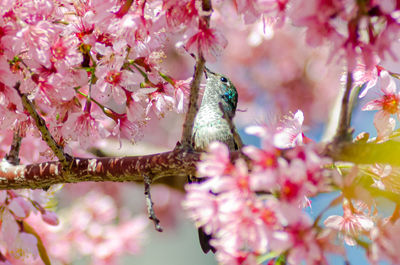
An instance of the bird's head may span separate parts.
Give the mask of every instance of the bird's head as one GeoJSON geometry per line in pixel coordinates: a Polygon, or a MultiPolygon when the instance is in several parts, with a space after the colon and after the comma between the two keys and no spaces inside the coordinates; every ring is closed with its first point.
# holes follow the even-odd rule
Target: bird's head
{"type": "Polygon", "coordinates": [[[221,102],[226,112],[232,117],[234,116],[236,110],[238,98],[238,94],[236,89],[232,82],[228,78],[223,75],[213,72],[207,68],[205,68],[205,72],[207,80],[206,87],[203,100],[213,101],[213,103],[218,104],[221,102]]]}

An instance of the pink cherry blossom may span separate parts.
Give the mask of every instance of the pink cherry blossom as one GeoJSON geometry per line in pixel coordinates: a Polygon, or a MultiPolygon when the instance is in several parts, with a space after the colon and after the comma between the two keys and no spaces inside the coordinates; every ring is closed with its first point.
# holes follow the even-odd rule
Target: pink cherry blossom
{"type": "Polygon", "coordinates": [[[218,217],[219,205],[215,195],[214,195],[207,190],[203,184],[194,183],[186,188],[188,190],[188,194],[183,204],[183,207],[188,210],[190,218],[196,222],[196,226],[203,227],[206,233],[211,233],[218,230],[221,226],[221,224],[218,217]]]}
{"type": "Polygon", "coordinates": [[[278,163],[279,149],[275,148],[267,149],[269,150],[261,149],[257,148],[253,146],[245,146],[242,151],[254,161],[256,167],[259,167],[263,169],[274,168],[278,167],[278,163]]]}
{"type": "Polygon", "coordinates": [[[10,210],[16,217],[23,218],[27,217],[32,209],[32,204],[28,202],[23,198],[19,196],[14,198],[13,198],[9,204],[8,203],[8,207],[10,210]]]}
{"type": "Polygon", "coordinates": [[[198,32],[194,33],[188,40],[185,46],[188,51],[194,53],[201,52],[206,60],[211,61],[215,61],[217,57],[227,45],[227,41],[221,32],[216,29],[211,29],[206,26],[206,22],[200,19],[198,32]]]}
{"type": "Polygon", "coordinates": [[[169,86],[167,85],[161,84],[162,88],[157,88],[157,90],[148,94],[148,98],[146,99],[147,105],[146,109],[146,113],[148,116],[151,110],[160,118],[164,116],[166,112],[170,111],[174,108],[175,104],[175,100],[170,90],[171,90],[169,86]]]}
{"type": "Polygon", "coordinates": [[[374,223],[371,218],[367,216],[362,213],[354,213],[351,209],[348,202],[343,204],[343,212],[344,210],[343,216],[333,215],[328,217],[324,222],[325,226],[339,231],[341,232],[347,245],[353,246],[357,244],[355,239],[363,233],[370,231],[374,227],[374,223]]]}
{"type": "Polygon", "coordinates": [[[76,38],[70,37],[65,38],[61,37],[54,38],[54,40],[52,45],[50,49],[51,53],[51,62],[54,63],[57,70],[63,72],[69,71],[69,67],[70,68],[79,64],[82,62],[82,54],[78,52],[78,48],[77,45],[78,43],[76,38]]]}
{"type": "MultiPolygon", "coordinates": [[[[303,104],[307,119],[298,111],[273,124],[254,126],[246,130],[260,138],[262,147],[247,146],[241,150],[248,158],[231,161],[228,147],[219,143],[213,143],[198,165],[196,175],[204,181],[186,186],[187,193],[184,205],[189,217],[214,236],[210,243],[217,249],[216,257],[221,264],[255,264],[262,255],[271,252],[285,258],[288,264],[325,264],[327,253],[345,254],[333,244],[339,231],[350,244],[360,235],[370,237],[367,245],[369,261],[377,263],[383,260],[397,264],[398,240],[394,236],[398,229],[394,216],[389,223],[358,209],[345,206],[343,216],[331,216],[326,221],[328,229],[311,220],[302,207],[311,205],[311,197],[334,188],[351,197],[355,181],[363,173],[373,178],[373,186],[388,192],[397,192],[396,166],[380,165],[365,170],[343,170],[340,181],[330,169],[331,161],[320,156],[318,146],[308,143],[303,131],[303,122],[312,126],[316,116],[321,123],[327,120],[329,107],[338,90],[338,71],[342,71],[345,60],[347,71],[353,71],[354,86],[366,86],[360,97],[370,92],[379,78],[382,95],[367,104],[364,110],[377,110],[374,121],[378,134],[378,141],[387,139],[394,130],[399,113],[399,96],[392,78],[398,75],[382,67],[392,68],[395,64],[386,59],[398,59],[396,47],[399,37],[399,3],[395,0],[370,1],[338,0],[253,0],[213,1],[211,11],[205,13],[199,0],[119,1],[113,0],[69,1],[38,0],[30,1],[0,0],[0,158],[9,152],[14,130],[19,129],[23,137],[20,155],[22,164],[46,161],[55,158],[21,103],[21,99],[14,87],[19,81],[21,93],[26,93],[54,137],[69,153],[90,155],[84,150],[109,136],[134,141],[153,117],[161,118],[171,111],[182,114],[186,109],[194,60],[187,53],[202,54],[208,64],[224,52],[224,57],[214,67],[226,72],[238,88],[241,108],[256,98],[263,114],[276,107],[295,110],[303,104]],[[184,54],[177,54],[177,44],[186,47],[184,54]],[[266,90],[270,99],[264,106],[263,98],[266,90]]],[[[60,218],[48,208],[49,198],[44,191],[0,191],[1,263],[16,263],[42,264],[37,249],[38,238],[24,229],[23,223],[30,223],[44,243],[53,263],[69,264],[86,255],[93,264],[116,264],[122,255],[140,253],[147,221],[143,215],[132,216],[116,197],[127,193],[107,184],[108,196],[96,191],[101,185],[94,186],[75,202],[69,201],[60,218]]],[[[164,143],[176,141],[175,131],[158,126],[153,130],[163,137],[148,136],[164,143]]],[[[244,119],[257,120],[251,105],[244,119]]],[[[2,171],[12,170],[13,166],[4,160],[0,164],[2,171]]],[[[341,163],[334,164],[341,170],[341,163]]]]}
{"type": "Polygon", "coordinates": [[[186,110],[189,96],[190,88],[190,84],[192,80],[192,78],[190,78],[186,80],[179,80],[175,81],[174,87],[175,91],[174,93],[175,99],[175,108],[177,113],[184,113],[186,110]]]}
{"type": "Polygon", "coordinates": [[[1,235],[2,239],[7,245],[8,252],[15,257],[20,258],[18,257],[31,256],[35,258],[38,256],[37,241],[36,237],[34,235],[30,234],[20,231],[19,226],[16,221],[14,216],[7,210],[4,210],[1,216],[2,220],[1,231],[1,235]]]}
{"type": "MultiPolygon", "coordinates": [[[[121,218],[118,225],[115,223],[115,219],[118,215],[117,214],[115,202],[112,198],[97,191],[92,191],[75,203],[69,210],[63,224],[60,228],[60,233],[58,249],[52,249],[59,252],[60,248],[69,246],[74,242],[68,251],[74,250],[83,255],[90,255],[91,261],[97,264],[115,264],[116,260],[124,253],[136,254],[140,252],[144,238],[144,231],[148,222],[144,216],[140,215],[128,218],[119,217],[121,218]]],[[[67,252],[63,254],[69,256],[67,252]]]]}
{"type": "Polygon", "coordinates": [[[301,145],[303,140],[302,129],[302,125],[304,120],[304,116],[302,111],[298,110],[295,114],[285,116],[283,120],[281,121],[282,125],[276,128],[277,131],[274,136],[274,146],[281,148],[285,148],[292,147],[297,145],[301,145]]]}
{"type": "Polygon", "coordinates": [[[28,54],[32,58],[34,63],[50,68],[51,64],[50,65],[51,54],[50,56],[51,39],[55,37],[56,29],[53,24],[52,24],[47,21],[40,21],[35,25],[31,25],[24,28],[19,32],[17,33],[15,42],[19,45],[23,45],[27,48],[28,54]]]}
{"type": "MultiPolygon", "coordinates": [[[[2,209],[1,216],[2,222],[0,226],[1,230],[0,236],[6,244],[2,250],[2,254],[7,254],[16,259],[36,259],[38,256],[38,249],[37,245],[38,239],[30,230],[24,230],[24,223],[29,216],[38,209],[41,213],[43,219],[49,222],[51,220],[52,224],[55,225],[55,221],[58,222],[56,214],[54,212],[46,211],[39,202],[43,202],[36,196],[32,196],[36,193],[19,190],[18,192],[10,191],[5,191],[1,193],[1,205],[2,209]]],[[[7,167],[6,162],[3,161],[2,167],[7,167]]]]}
{"type": "Polygon", "coordinates": [[[66,139],[73,140],[78,140],[82,144],[87,146],[95,139],[107,137],[110,134],[96,117],[90,113],[83,113],[85,114],[77,113],[70,114],[68,120],[64,124],[63,129],[62,127],[62,132],[66,139]]]}
{"type": "MultiPolygon", "coordinates": [[[[273,125],[269,126],[265,124],[266,125],[256,125],[250,126],[245,129],[246,133],[257,136],[261,139],[261,143],[262,149],[268,152],[271,152],[272,154],[276,152],[276,148],[273,141],[274,136],[275,132],[275,126],[273,125]]],[[[250,149],[250,153],[252,152],[250,149]]]]}
{"type": "Polygon", "coordinates": [[[387,71],[381,71],[381,78],[380,89],[383,94],[377,99],[370,101],[361,109],[366,110],[378,110],[374,118],[374,124],[376,129],[378,133],[377,140],[385,140],[393,132],[395,125],[395,121],[390,115],[395,115],[399,117],[400,111],[399,105],[400,99],[400,95],[397,91],[396,85],[394,81],[387,71]]]}
{"type": "MultiPolygon", "coordinates": [[[[0,57],[0,71],[1,75],[0,76],[0,80],[3,85],[2,86],[8,87],[12,87],[15,85],[19,78],[19,76],[12,71],[9,63],[6,58],[2,57],[0,57]]],[[[4,89],[3,87],[2,90],[4,89]]]]}
{"type": "MultiPolygon", "coordinates": [[[[325,262],[325,246],[328,252],[329,241],[318,241],[316,231],[312,231],[309,218],[300,208],[307,196],[313,196],[326,189],[328,173],[323,170],[322,166],[330,161],[319,157],[312,146],[300,146],[288,152],[285,159],[280,158],[278,150],[271,148],[271,143],[267,144],[265,149],[258,149],[254,147],[245,147],[244,151],[254,163],[250,171],[245,161],[241,159],[231,162],[228,149],[224,144],[216,142],[210,144],[209,151],[198,165],[198,177],[206,177],[201,183],[193,183],[186,186],[187,195],[183,204],[190,218],[194,220],[197,226],[203,228],[208,234],[212,234],[214,239],[209,242],[217,249],[217,259],[227,264],[244,262],[251,261],[256,256],[269,251],[285,251],[298,242],[296,238],[305,236],[301,240],[307,241],[302,246],[296,245],[289,255],[289,259],[292,264],[298,264],[302,259],[314,263],[325,262]],[[307,236],[295,228],[299,222],[305,221],[309,228],[305,228],[307,236]],[[257,195],[265,193],[265,197],[257,195]],[[313,249],[309,249],[310,243],[313,249]]],[[[265,137],[274,132],[263,127],[253,127],[251,131],[265,137]]],[[[293,126],[289,121],[288,126],[293,126]]],[[[295,128],[299,127],[296,122],[295,128]]]]}
{"type": "Polygon", "coordinates": [[[302,127],[304,119],[303,111],[299,110],[294,114],[292,113],[283,117],[279,122],[272,123],[267,125],[257,126],[251,126],[246,128],[246,132],[260,137],[263,141],[262,143],[263,149],[267,151],[271,148],[272,153],[274,148],[284,148],[293,147],[297,145],[301,145],[303,142],[303,134],[302,127]]]}
{"type": "Polygon", "coordinates": [[[371,69],[366,69],[366,65],[359,63],[355,68],[353,72],[353,80],[354,86],[365,86],[359,95],[359,99],[365,96],[369,90],[371,88],[375,86],[377,82],[378,78],[378,73],[380,72],[380,68],[377,66],[375,66],[371,69]]]}
{"type": "Polygon", "coordinates": [[[98,79],[94,88],[93,96],[101,101],[101,102],[106,103],[111,97],[117,104],[125,104],[126,100],[125,86],[129,84],[130,72],[125,70],[121,69],[123,62],[123,58],[118,58],[115,62],[108,64],[98,66],[96,70],[96,76],[98,79]]]}
{"type": "Polygon", "coordinates": [[[57,214],[53,212],[49,211],[44,211],[44,213],[42,213],[42,217],[43,221],[51,225],[53,225],[55,226],[59,224],[59,220],[57,214]]]}
{"type": "Polygon", "coordinates": [[[289,253],[288,258],[288,264],[300,264],[303,260],[307,264],[328,264],[327,258],[324,255],[323,250],[318,243],[316,233],[308,223],[307,227],[306,224],[298,224],[298,227],[293,227],[291,232],[294,243],[293,247],[289,253]]]}
{"type": "MultiPolygon", "coordinates": [[[[135,98],[138,100],[136,100],[133,98],[128,100],[127,111],[127,116],[128,120],[135,123],[138,122],[146,121],[148,118],[146,118],[146,112],[144,104],[142,104],[141,99],[142,98],[135,98]]],[[[137,96],[133,96],[131,97],[135,97],[137,96]]]]}
{"type": "Polygon", "coordinates": [[[166,17],[169,27],[173,28],[177,28],[189,25],[199,16],[195,0],[183,1],[178,1],[176,0],[172,1],[163,1],[163,7],[166,11],[166,17]]]}
{"type": "Polygon", "coordinates": [[[230,171],[231,165],[229,155],[229,151],[226,145],[222,144],[219,142],[212,142],[209,147],[209,152],[203,156],[203,162],[198,165],[197,169],[200,174],[204,176],[215,176],[222,175],[225,173],[230,171]]]}
{"type": "Polygon", "coordinates": [[[287,0],[265,0],[261,1],[247,0],[236,0],[235,5],[238,13],[243,15],[244,21],[246,23],[253,23],[259,19],[261,15],[273,13],[273,18],[277,18],[279,20],[283,20],[278,24],[282,24],[284,20],[286,6],[289,1],[287,0]]]}
{"type": "Polygon", "coordinates": [[[17,9],[18,14],[21,19],[25,22],[29,24],[35,24],[43,20],[51,19],[55,14],[54,9],[55,7],[53,2],[51,1],[45,0],[42,0],[38,1],[28,1],[21,3],[21,4],[17,9]]]}
{"type": "Polygon", "coordinates": [[[121,137],[125,138],[129,140],[133,143],[139,138],[140,134],[140,130],[141,124],[137,122],[131,122],[126,116],[119,119],[118,118],[118,122],[115,126],[113,130],[112,134],[117,136],[120,142],[120,146],[122,144],[121,141],[121,137]]]}
{"type": "Polygon", "coordinates": [[[394,21],[393,13],[387,11],[394,11],[394,3],[384,3],[380,6],[374,2],[370,2],[364,5],[353,1],[327,1],[313,0],[311,1],[293,1],[294,5],[289,12],[289,16],[296,25],[306,27],[307,31],[306,35],[307,41],[310,45],[316,46],[320,46],[329,41],[333,46],[332,53],[332,57],[338,55],[345,58],[349,69],[352,70],[356,67],[357,61],[362,60],[365,65],[369,68],[373,66],[376,56],[383,59],[387,53],[394,58],[396,57],[393,51],[393,44],[399,33],[399,26],[394,21]],[[363,13],[366,9],[372,11],[375,9],[379,12],[363,13]],[[367,26],[363,23],[367,21],[367,26]],[[363,37],[368,35],[368,39],[363,37]]]}
{"type": "Polygon", "coordinates": [[[239,14],[243,14],[244,20],[247,23],[252,23],[256,21],[259,17],[261,13],[259,9],[258,10],[257,2],[259,1],[249,0],[242,0],[238,1],[235,1],[236,6],[239,14]]]}
{"type": "Polygon", "coordinates": [[[398,176],[400,174],[400,170],[398,167],[392,166],[388,164],[377,164],[370,166],[370,168],[369,169],[373,175],[374,186],[380,189],[385,190],[391,191],[396,193],[400,192],[400,184],[398,176]]]}
{"type": "Polygon", "coordinates": [[[239,255],[230,255],[232,254],[224,251],[220,251],[217,257],[217,258],[220,264],[224,264],[241,265],[247,265],[256,264],[257,262],[256,255],[252,253],[249,253],[244,251],[239,255]]]}
{"type": "MultiPolygon", "coordinates": [[[[22,121],[26,119],[25,114],[21,111],[23,110],[21,102],[15,90],[7,86],[0,82],[0,108],[3,114],[0,118],[0,128],[6,129],[15,126],[15,121],[18,120],[22,121]]],[[[1,69],[0,72],[1,74],[1,69]]]]}
{"type": "Polygon", "coordinates": [[[395,221],[394,223],[379,219],[376,226],[370,231],[371,244],[368,250],[367,256],[369,260],[372,264],[378,264],[379,261],[385,260],[392,264],[399,264],[400,260],[399,256],[397,252],[400,245],[398,234],[400,228],[400,224],[399,220],[395,221]]]}

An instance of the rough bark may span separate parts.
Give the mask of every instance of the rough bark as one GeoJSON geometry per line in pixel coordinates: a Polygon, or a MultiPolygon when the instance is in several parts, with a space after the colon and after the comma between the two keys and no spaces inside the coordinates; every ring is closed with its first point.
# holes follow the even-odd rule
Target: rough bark
{"type": "MultiPolygon", "coordinates": [[[[91,181],[100,182],[108,181],[119,182],[143,182],[143,175],[150,177],[152,182],[164,182],[176,188],[181,189],[186,180],[187,175],[195,174],[196,168],[196,164],[200,159],[201,153],[190,150],[180,149],[176,149],[171,151],[152,155],[127,157],[81,158],[74,158],[72,165],[68,172],[63,173],[61,163],[55,161],[37,164],[15,166],[4,160],[0,164],[0,189],[18,189],[27,188],[31,189],[46,188],[51,185],[65,183],[75,183],[91,181]]],[[[400,166],[400,156],[393,155],[400,153],[400,142],[394,141],[388,141],[380,144],[370,143],[343,143],[339,145],[333,146],[329,144],[324,155],[328,156],[338,161],[351,162],[361,164],[386,163],[396,166],[400,166]]],[[[240,152],[231,152],[232,159],[235,159],[241,155],[240,152]]],[[[286,150],[282,150],[283,156],[286,150]]]]}
{"type": "Polygon", "coordinates": [[[27,188],[32,189],[45,188],[55,184],[68,183],[76,183],[89,181],[102,182],[106,181],[121,182],[129,181],[132,182],[143,182],[143,175],[150,176],[152,183],[162,178],[176,178],[184,180],[188,174],[195,174],[195,164],[200,158],[200,153],[183,150],[173,150],[173,151],[152,155],[129,157],[114,157],[92,158],[74,158],[70,168],[67,172],[62,171],[61,163],[55,161],[37,164],[25,165],[13,165],[4,160],[0,165],[0,189],[18,189],[27,188]]]}

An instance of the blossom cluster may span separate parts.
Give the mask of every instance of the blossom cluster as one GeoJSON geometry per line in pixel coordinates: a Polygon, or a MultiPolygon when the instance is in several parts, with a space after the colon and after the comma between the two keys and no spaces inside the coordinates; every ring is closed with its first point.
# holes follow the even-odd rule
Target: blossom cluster
{"type": "MultiPolygon", "coordinates": [[[[21,92],[27,93],[45,119],[47,125],[59,144],[66,145],[72,141],[77,141],[83,149],[96,139],[113,136],[134,140],[153,113],[161,118],[167,111],[174,110],[180,113],[184,111],[190,80],[177,80],[162,73],[162,63],[169,38],[174,36],[174,43],[191,53],[201,52],[207,61],[213,61],[227,45],[227,40],[219,30],[208,23],[206,17],[212,11],[204,11],[201,1],[194,0],[132,1],[123,2],[115,1],[63,1],[42,0],[21,2],[15,1],[1,1],[0,15],[0,129],[7,130],[21,127],[23,132],[34,131],[31,120],[24,110],[14,88],[18,82],[21,92]]],[[[396,14],[399,6],[395,0],[377,1],[327,1],[319,0],[305,1],[275,0],[261,1],[235,0],[232,5],[248,24],[264,18],[264,28],[271,23],[281,25],[289,18],[295,25],[307,28],[307,42],[312,45],[332,44],[332,54],[340,54],[347,59],[349,69],[354,69],[358,61],[363,61],[368,69],[376,64],[377,58],[384,59],[386,53],[395,58],[392,46],[398,37],[399,27],[396,14]]],[[[233,15],[231,2],[215,3],[215,10],[219,16],[233,15]]]]}
{"type": "Polygon", "coordinates": [[[29,192],[19,191],[0,191],[0,200],[1,232],[0,236],[1,240],[1,258],[2,264],[10,264],[7,260],[14,259],[35,259],[39,257],[40,250],[39,246],[43,244],[40,238],[34,228],[30,226],[28,220],[30,216],[35,215],[50,226],[56,226],[59,222],[57,215],[53,211],[45,209],[42,205],[46,205],[51,199],[51,194],[53,194],[54,188],[53,191],[46,192],[42,191],[33,191],[29,192]]]}
{"type": "MultiPolygon", "coordinates": [[[[117,264],[120,257],[125,254],[137,254],[141,251],[145,236],[144,231],[148,223],[147,218],[143,215],[131,216],[127,211],[118,212],[119,209],[112,197],[105,195],[97,190],[93,190],[81,198],[77,202],[73,201],[71,207],[59,212],[60,217],[62,221],[58,226],[52,227],[45,225],[39,220],[37,215],[30,216],[27,220],[29,224],[37,229],[37,233],[40,237],[44,245],[51,260],[55,262],[67,263],[75,262],[77,257],[89,257],[91,264],[117,264]]],[[[32,260],[30,264],[41,264],[40,259],[32,260]]]]}
{"type": "Polygon", "coordinates": [[[197,49],[202,50],[207,59],[214,58],[227,42],[216,30],[208,27],[202,17],[202,10],[196,1],[156,1],[151,3],[144,1],[125,2],[115,1],[63,1],[42,0],[38,1],[0,1],[0,129],[4,131],[19,128],[26,134],[30,131],[37,134],[31,120],[23,108],[16,88],[27,94],[37,110],[44,117],[47,126],[60,145],[67,145],[75,140],[83,148],[87,147],[97,139],[114,136],[135,140],[140,133],[141,128],[153,114],[159,117],[172,110],[180,113],[184,111],[188,94],[190,80],[176,80],[163,73],[161,64],[165,55],[163,49],[168,37],[179,31],[188,32],[180,35],[188,51],[197,53],[197,49]]]}
{"type": "Polygon", "coordinates": [[[93,190],[78,200],[71,202],[71,206],[59,211],[60,223],[53,212],[49,212],[45,215],[36,210],[22,218],[16,216],[16,221],[12,221],[9,212],[13,215],[20,214],[14,203],[7,207],[3,213],[2,242],[2,264],[46,264],[43,253],[52,264],[71,263],[86,256],[91,264],[118,264],[120,256],[128,254],[137,254],[141,251],[145,238],[145,232],[148,222],[144,215],[131,216],[124,208],[118,208],[112,197],[105,195],[97,190],[93,190]],[[17,222],[17,226],[12,222],[17,222]]]}
{"type": "Polygon", "coordinates": [[[392,214],[388,216],[387,212],[391,207],[387,204],[382,204],[373,195],[369,190],[376,189],[394,194],[400,194],[399,176],[400,168],[388,165],[376,164],[374,165],[365,165],[353,166],[349,172],[341,172],[341,177],[335,178],[334,182],[340,189],[343,194],[333,201],[330,206],[342,203],[343,215],[332,215],[327,217],[324,222],[324,226],[339,232],[339,239],[350,246],[357,246],[362,247],[365,251],[366,257],[371,264],[381,264],[382,260],[392,264],[398,264],[400,261],[395,249],[400,245],[400,238],[393,236],[400,227],[398,206],[394,207],[392,214]],[[373,184],[367,185],[359,185],[366,180],[373,184]]]}
{"type": "Polygon", "coordinates": [[[247,132],[259,136],[261,140],[261,148],[246,146],[242,151],[246,158],[239,158],[233,161],[227,148],[224,144],[217,142],[212,143],[197,168],[201,182],[188,184],[184,206],[189,217],[208,234],[212,236],[210,243],[216,250],[216,256],[221,264],[258,264],[269,259],[272,265],[284,259],[288,264],[330,264],[329,254],[346,257],[344,243],[350,246],[358,245],[364,248],[368,261],[375,265],[384,260],[392,264],[398,264],[400,260],[395,253],[400,241],[392,232],[400,228],[398,206],[394,211],[392,216],[388,217],[379,207],[370,189],[378,189],[399,194],[399,169],[388,165],[361,166],[336,165],[338,171],[333,169],[331,160],[320,156],[317,146],[303,135],[302,130],[303,114],[299,111],[295,114],[286,116],[279,125],[247,127],[247,132]],[[304,208],[311,207],[311,197],[336,190],[340,194],[330,202],[313,221],[304,208]],[[344,213],[327,215],[327,210],[340,205],[344,213]],[[370,183],[362,186],[361,182],[370,183]]]}
{"type": "Polygon", "coordinates": [[[321,46],[328,43],[331,45],[331,58],[339,55],[346,60],[348,69],[353,70],[360,60],[371,69],[379,59],[384,60],[388,55],[394,59],[398,59],[394,51],[394,45],[398,40],[400,32],[400,27],[398,19],[399,3],[395,0],[373,1],[359,1],[349,0],[341,1],[311,0],[307,1],[299,0],[270,0],[266,1],[252,0],[234,0],[236,10],[243,15],[245,23],[252,23],[262,16],[264,20],[264,25],[272,25],[273,27],[282,26],[286,20],[290,20],[295,26],[306,28],[306,41],[311,46],[321,46]]]}
{"type": "Polygon", "coordinates": [[[341,249],[333,244],[334,233],[328,229],[321,233],[314,225],[312,219],[301,209],[310,205],[309,198],[323,191],[327,191],[327,181],[330,174],[322,167],[330,161],[317,155],[314,145],[299,146],[289,151],[283,157],[277,146],[293,147],[303,141],[301,129],[303,118],[300,111],[294,115],[286,117],[282,125],[273,130],[260,126],[250,128],[248,131],[261,136],[262,148],[257,148],[253,146],[243,147],[243,153],[250,159],[251,167],[241,157],[232,164],[227,147],[223,143],[215,142],[209,146],[209,152],[198,165],[198,175],[205,181],[189,184],[186,188],[188,193],[184,205],[191,219],[208,234],[212,235],[211,245],[215,246],[217,258],[222,264],[254,264],[257,257],[268,252],[277,253],[277,257],[286,251],[289,264],[300,264],[303,260],[310,264],[322,264],[327,262],[326,257],[327,252],[335,252],[340,253],[341,249]]]}
{"type": "Polygon", "coordinates": [[[339,54],[346,59],[349,70],[353,70],[356,66],[358,61],[362,61],[370,69],[376,64],[377,58],[384,60],[387,54],[397,60],[393,46],[399,36],[400,27],[397,14],[400,7],[398,2],[394,0],[376,1],[351,1],[353,0],[342,1],[310,0],[312,1],[294,1],[289,15],[295,25],[307,27],[306,35],[307,41],[310,45],[317,46],[327,42],[331,43],[332,47],[332,55],[339,54]]]}
{"type": "MultiPolygon", "coordinates": [[[[106,137],[137,139],[146,123],[154,116],[160,118],[170,111],[184,113],[191,81],[187,76],[171,77],[163,64],[169,46],[197,55],[201,53],[207,61],[214,61],[228,43],[220,28],[231,23],[233,14],[241,14],[246,24],[257,22],[247,34],[254,48],[248,52],[238,40],[241,58],[227,59],[225,63],[243,68],[242,87],[250,87],[248,80],[249,67],[243,67],[250,57],[261,57],[254,64],[261,83],[282,83],[303,93],[305,87],[312,87],[302,77],[308,57],[298,64],[298,54],[290,54],[291,62],[282,57],[280,52],[273,52],[280,65],[268,75],[264,73],[271,61],[265,61],[260,47],[268,29],[280,27],[288,20],[306,29],[306,42],[312,46],[331,45],[330,59],[338,55],[347,61],[348,69],[357,71],[361,61],[363,77],[355,80],[361,84],[368,81],[362,96],[379,80],[383,96],[365,105],[364,110],[379,110],[373,122],[378,132],[377,140],[386,140],[395,129],[394,115],[399,116],[399,96],[391,73],[376,64],[389,57],[396,59],[393,45],[399,38],[399,1],[392,0],[370,1],[344,0],[252,0],[214,1],[212,10],[204,10],[203,2],[198,0],[117,1],[85,0],[38,0],[32,1],[0,0],[0,158],[8,152],[13,131],[18,130],[23,138],[21,156],[22,163],[43,161],[52,156],[21,102],[19,92],[26,94],[58,143],[68,152],[75,154],[106,137]]],[[[383,258],[399,264],[396,253],[399,243],[390,231],[399,229],[399,221],[388,222],[356,209],[351,201],[343,200],[344,216],[331,216],[324,224],[330,229],[320,229],[301,208],[310,205],[309,198],[327,189],[328,176],[323,168],[329,161],[319,156],[315,146],[304,145],[309,141],[301,133],[302,113],[298,112],[273,130],[260,126],[247,129],[262,139],[262,148],[247,147],[242,150],[251,161],[251,168],[243,158],[231,163],[228,151],[222,144],[210,145],[210,152],[199,165],[199,176],[207,180],[188,186],[186,208],[197,224],[214,237],[211,243],[217,250],[217,258],[224,264],[251,263],[266,251],[285,255],[289,263],[296,264],[303,260],[310,264],[326,263],[326,252],[342,253],[342,249],[333,245],[334,230],[342,231],[346,244],[353,244],[360,232],[375,242],[367,249],[370,260],[375,262],[383,258]],[[282,156],[279,148],[296,147],[282,156]],[[355,229],[347,232],[348,224],[355,229]]],[[[128,219],[118,225],[112,223],[117,216],[110,198],[91,193],[87,195],[80,206],[73,209],[67,228],[58,231],[62,237],[51,237],[48,231],[41,233],[30,228],[26,220],[40,228],[38,216],[51,225],[57,224],[57,217],[43,206],[46,202],[39,199],[41,192],[8,192],[0,192],[2,241],[0,261],[16,258],[35,258],[39,255],[41,242],[48,240],[54,248],[48,251],[66,263],[70,262],[71,249],[62,240],[74,239],[81,254],[91,254],[95,264],[112,262],[125,252],[136,253],[139,249],[141,233],[144,227],[143,218],[128,219]]],[[[286,46],[277,45],[276,50],[293,50],[282,34],[281,39],[286,46]]],[[[382,178],[376,185],[386,187],[389,178],[382,178]]],[[[233,34],[242,41],[235,23],[233,34]]],[[[311,113],[326,103],[321,100],[311,113]]],[[[323,93],[330,100],[332,93],[323,93]]]]}
{"type": "Polygon", "coordinates": [[[380,93],[378,94],[378,98],[375,99],[366,103],[362,110],[369,111],[374,110],[378,110],[374,117],[374,125],[377,131],[377,141],[387,140],[391,135],[394,131],[396,124],[396,119],[392,116],[400,117],[400,92],[398,92],[394,78],[389,72],[381,67],[376,67],[379,71],[375,70],[375,75],[369,76],[369,80],[365,80],[366,82],[364,91],[360,95],[360,97],[364,97],[367,93],[370,88],[374,86],[377,82],[379,80],[380,93]]]}

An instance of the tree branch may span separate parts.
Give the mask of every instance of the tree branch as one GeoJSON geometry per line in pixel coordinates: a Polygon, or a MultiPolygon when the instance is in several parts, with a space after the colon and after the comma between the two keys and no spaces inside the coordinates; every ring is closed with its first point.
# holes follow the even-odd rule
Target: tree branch
{"type": "Polygon", "coordinates": [[[352,73],[348,71],[347,76],[346,87],[345,91],[343,95],[340,113],[338,125],[336,133],[333,140],[333,143],[337,143],[345,141],[351,141],[352,139],[352,132],[350,128],[352,102],[350,102],[351,98],[351,93],[353,84],[352,73]]]}
{"type": "Polygon", "coordinates": [[[148,214],[149,219],[153,221],[155,228],[158,232],[162,232],[163,230],[161,226],[160,225],[160,221],[157,217],[154,210],[153,206],[153,202],[151,198],[151,196],[150,187],[152,182],[150,177],[148,175],[144,174],[143,177],[144,181],[144,185],[145,191],[144,191],[146,202],[148,214]]]}
{"type": "Polygon", "coordinates": [[[143,175],[149,175],[152,182],[165,178],[181,178],[185,181],[188,174],[195,174],[196,168],[195,163],[200,160],[200,153],[180,149],[158,154],[142,156],[130,157],[76,158],[73,159],[68,172],[62,170],[62,165],[59,161],[55,161],[37,164],[14,166],[4,159],[0,164],[0,190],[25,188],[34,189],[45,188],[51,185],[65,183],[76,183],[89,181],[102,182],[106,181],[121,182],[129,181],[134,182],[143,182],[143,175]]]}
{"type": "Polygon", "coordinates": [[[20,163],[19,154],[21,143],[22,138],[20,135],[19,129],[17,128],[16,128],[13,134],[13,138],[9,153],[5,156],[5,159],[10,163],[13,165],[17,165],[20,163]]]}
{"type": "MultiPolygon", "coordinates": [[[[205,61],[202,53],[200,49],[198,51],[198,57],[196,61],[195,69],[192,81],[190,87],[190,95],[188,109],[183,126],[183,130],[181,138],[181,148],[192,148],[192,138],[191,140],[193,127],[195,117],[198,111],[198,105],[199,89],[202,76],[204,71],[205,61]]],[[[211,0],[202,0],[202,9],[208,14],[200,18],[206,21],[207,26],[209,26],[210,17],[212,9],[211,0]]],[[[203,23],[200,20],[199,23],[203,23]]]]}
{"type": "Polygon", "coordinates": [[[194,122],[194,120],[199,108],[197,103],[199,95],[199,90],[200,84],[204,69],[205,61],[202,55],[197,58],[193,79],[191,83],[190,90],[190,96],[188,110],[185,118],[181,140],[182,148],[188,148],[192,146],[191,141],[192,133],[194,122]]]}
{"type": "Polygon", "coordinates": [[[68,154],[64,153],[63,147],[57,144],[55,140],[48,129],[45,122],[41,116],[37,112],[33,104],[28,98],[28,96],[20,91],[20,82],[18,81],[14,87],[17,92],[21,98],[22,103],[26,111],[28,112],[35,122],[38,129],[41,133],[42,138],[48,145],[59,160],[62,165],[64,171],[69,168],[72,158],[68,154]]]}
{"type": "MultiPolygon", "coordinates": [[[[51,185],[65,183],[77,183],[90,181],[101,182],[109,181],[118,182],[143,182],[143,176],[147,175],[150,179],[152,183],[156,182],[165,182],[166,179],[170,180],[175,188],[182,189],[188,175],[196,175],[196,164],[200,159],[201,153],[190,150],[180,149],[176,149],[168,152],[143,156],[121,157],[86,158],[74,158],[68,172],[62,171],[62,166],[60,162],[56,161],[37,164],[25,165],[13,165],[4,159],[0,164],[0,190],[13,189],[21,189],[25,188],[32,189],[46,188],[51,185]],[[180,179],[183,181],[176,181],[180,179]]],[[[357,143],[348,142],[337,145],[333,152],[322,154],[339,161],[350,162],[362,164],[387,163],[396,166],[400,166],[400,156],[396,155],[400,153],[400,142],[392,141],[388,141],[380,144],[374,143],[357,143]]],[[[231,153],[231,159],[234,160],[241,156],[240,151],[235,151],[231,153]]],[[[282,150],[283,157],[288,150],[282,150]]]]}

